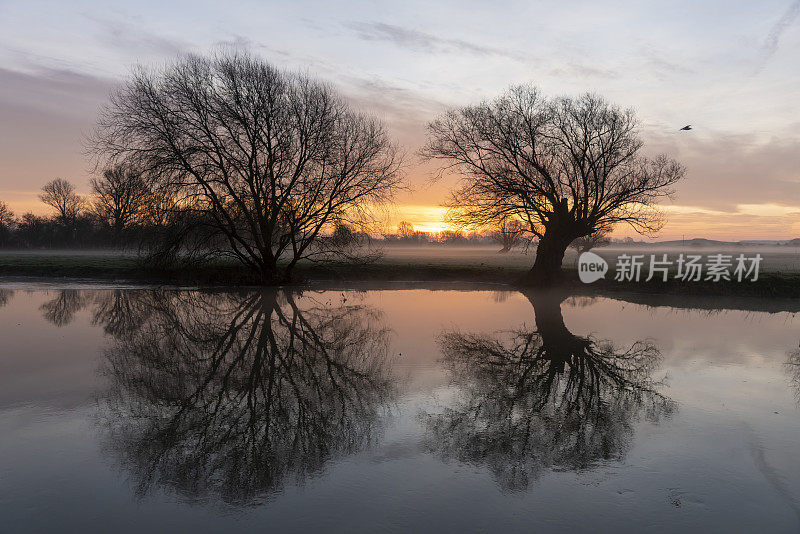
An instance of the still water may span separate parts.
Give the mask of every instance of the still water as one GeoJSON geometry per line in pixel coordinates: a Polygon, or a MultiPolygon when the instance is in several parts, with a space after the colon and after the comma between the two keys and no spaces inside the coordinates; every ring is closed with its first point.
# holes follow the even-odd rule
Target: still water
{"type": "Polygon", "coordinates": [[[760,312],[758,301],[733,305],[733,309],[706,309],[714,300],[677,308],[660,303],[508,291],[399,289],[360,291],[211,291],[4,286],[0,291],[0,532],[174,531],[220,532],[255,528],[272,531],[551,531],[638,532],[642,531],[793,532],[800,530],[800,317],[788,312],[760,312]]]}

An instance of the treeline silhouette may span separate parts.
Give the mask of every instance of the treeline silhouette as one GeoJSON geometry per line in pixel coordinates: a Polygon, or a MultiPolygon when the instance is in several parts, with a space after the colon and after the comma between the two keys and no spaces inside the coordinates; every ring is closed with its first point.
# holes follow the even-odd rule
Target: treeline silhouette
{"type": "Polygon", "coordinates": [[[387,244],[398,245],[420,245],[433,244],[456,245],[486,245],[499,244],[503,246],[500,252],[506,252],[515,247],[530,244],[522,236],[522,232],[520,223],[512,224],[504,223],[495,228],[467,231],[453,229],[431,232],[416,230],[411,222],[403,220],[398,223],[396,229],[385,230],[379,237],[387,244]]]}
{"type": "Polygon", "coordinates": [[[43,216],[28,212],[16,217],[6,203],[0,201],[0,247],[7,248],[35,249],[78,248],[139,248],[184,231],[194,223],[189,214],[170,209],[165,205],[170,201],[158,195],[143,178],[141,172],[122,166],[116,166],[105,170],[100,177],[91,180],[92,194],[87,196],[79,195],[73,183],[58,177],[44,185],[38,198],[53,211],[50,215],[43,216]]]}
{"type": "MultiPolygon", "coordinates": [[[[4,202],[0,201],[0,248],[16,249],[107,248],[145,250],[155,246],[158,240],[176,239],[179,233],[185,239],[192,229],[197,230],[198,220],[165,208],[168,200],[157,197],[139,173],[117,167],[105,171],[101,177],[91,181],[93,194],[85,196],[77,195],[75,186],[69,181],[59,178],[48,183],[39,198],[47,196],[46,204],[53,208],[53,213],[47,216],[37,215],[29,212],[17,217],[4,202]],[[57,191],[48,194],[45,189],[57,191]]],[[[504,221],[496,228],[479,231],[445,230],[434,232],[415,230],[413,224],[407,221],[400,221],[398,225],[373,234],[358,230],[347,224],[337,224],[321,237],[335,244],[364,243],[370,240],[390,245],[501,245],[500,252],[507,252],[517,247],[527,247],[531,242],[524,238],[520,223],[504,221]]]]}

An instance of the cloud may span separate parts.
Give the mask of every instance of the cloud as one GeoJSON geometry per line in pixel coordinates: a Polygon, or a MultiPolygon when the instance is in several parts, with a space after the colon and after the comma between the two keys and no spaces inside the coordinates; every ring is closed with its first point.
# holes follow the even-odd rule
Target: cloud
{"type": "Polygon", "coordinates": [[[645,44],[640,47],[640,52],[645,69],[658,79],[664,81],[672,78],[677,75],[685,75],[695,72],[691,68],[666,59],[662,53],[658,51],[650,45],[645,44]]]}
{"type": "Polygon", "coordinates": [[[796,214],[790,215],[782,215],[750,213],[741,211],[730,213],[726,212],[708,213],[703,211],[693,212],[682,212],[668,212],[666,225],[659,234],[659,239],[672,239],[700,237],[723,240],[790,239],[800,236],[800,226],[796,214]]]}
{"type": "Polygon", "coordinates": [[[796,219],[799,214],[800,216],[800,206],[784,205],[773,203],[768,203],[764,204],[740,204],[736,207],[738,212],[749,215],[776,217],[781,217],[790,216],[796,219]]]}
{"type": "Polygon", "coordinates": [[[546,71],[550,76],[557,77],[562,77],[567,76],[579,79],[588,78],[605,78],[609,79],[619,76],[618,72],[612,69],[597,67],[583,63],[575,62],[563,62],[558,66],[550,68],[546,71]]]}
{"type": "Polygon", "coordinates": [[[446,54],[465,54],[477,56],[504,58],[531,66],[535,66],[551,76],[558,77],[568,76],[579,78],[614,78],[619,74],[611,69],[590,65],[573,59],[551,62],[516,50],[486,46],[462,39],[445,38],[416,30],[379,22],[351,22],[344,25],[354,31],[361,39],[371,41],[383,41],[392,43],[399,47],[418,52],[446,54]]]}
{"type": "Polygon", "coordinates": [[[26,66],[26,73],[0,67],[0,106],[8,106],[17,109],[25,108],[60,116],[84,117],[88,113],[95,112],[98,104],[106,99],[114,83],[111,79],[94,76],[68,68],[48,68],[31,63],[26,66]]]}
{"type": "Polygon", "coordinates": [[[411,88],[403,87],[386,81],[379,77],[374,76],[368,77],[346,76],[341,78],[342,82],[347,86],[345,92],[354,99],[359,100],[361,104],[369,106],[373,105],[397,118],[410,117],[416,121],[422,117],[430,117],[438,113],[445,108],[445,103],[439,100],[427,97],[421,92],[411,88]]]}
{"type": "Polygon", "coordinates": [[[172,39],[144,30],[141,24],[136,25],[126,22],[87,15],[87,18],[95,23],[100,30],[99,42],[107,47],[122,50],[127,54],[136,53],[159,56],[172,57],[186,52],[191,46],[187,43],[172,39]]]}
{"type": "Polygon", "coordinates": [[[225,49],[242,50],[251,50],[257,48],[263,48],[250,38],[239,34],[232,34],[230,38],[217,40],[215,46],[225,49]]]}
{"type": "MultiPolygon", "coordinates": [[[[756,135],[717,135],[705,138],[698,135],[682,136],[676,132],[661,134],[647,132],[647,153],[667,153],[679,160],[688,168],[686,179],[677,185],[676,200],[680,205],[701,207],[707,209],[741,214],[742,206],[765,205],[787,206],[792,210],[800,194],[800,138],[776,137],[763,141],[758,139],[756,135]]],[[[759,213],[764,216],[765,210],[760,208],[759,213]]]]}
{"type": "Polygon", "coordinates": [[[371,41],[386,41],[401,47],[417,51],[432,53],[464,53],[473,55],[503,57],[517,61],[525,62],[531,59],[528,55],[516,51],[486,46],[460,39],[444,38],[423,32],[394,25],[376,22],[367,23],[363,22],[350,22],[345,25],[355,32],[361,39],[371,41]]]}
{"type": "Polygon", "coordinates": [[[28,209],[43,210],[34,193],[23,193],[19,190],[34,191],[46,181],[57,176],[64,177],[75,183],[82,192],[87,188],[88,164],[83,155],[83,135],[93,127],[98,108],[105,100],[113,84],[111,80],[93,76],[67,69],[53,69],[29,65],[28,73],[0,68],[0,137],[0,199],[9,202],[18,214],[28,209]]]}
{"type": "Polygon", "coordinates": [[[416,83],[390,82],[377,76],[339,75],[337,81],[341,83],[343,94],[360,109],[376,114],[387,123],[393,135],[408,149],[413,151],[420,145],[425,135],[425,126],[429,120],[447,108],[446,103],[433,97],[416,83]]]}
{"type": "Polygon", "coordinates": [[[771,29],[766,38],[762,46],[759,60],[759,64],[755,72],[755,75],[762,70],[770,58],[774,55],[778,48],[781,36],[800,14],[800,0],[795,0],[784,13],[775,25],[771,29]]]}

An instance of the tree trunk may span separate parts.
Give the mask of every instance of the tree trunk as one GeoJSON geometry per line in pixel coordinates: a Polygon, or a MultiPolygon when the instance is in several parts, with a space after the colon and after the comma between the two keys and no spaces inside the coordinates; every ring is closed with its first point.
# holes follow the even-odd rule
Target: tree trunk
{"type": "Polygon", "coordinates": [[[555,228],[546,230],[537,247],[535,261],[533,266],[526,276],[525,284],[536,287],[546,287],[554,285],[561,281],[563,259],[567,248],[572,240],[569,234],[555,228]]]}
{"type": "Polygon", "coordinates": [[[541,339],[542,347],[546,349],[544,354],[551,362],[550,370],[562,374],[570,356],[569,343],[574,337],[565,325],[561,308],[561,303],[565,297],[562,293],[549,290],[543,292],[538,290],[534,292],[529,291],[524,293],[534,308],[536,330],[541,339]]]}
{"type": "MultiPolygon", "coordinates": [[[[550,360],[549,373],[563,374],[567,365],[573,367],[584,364],[593,366],[597,364],[592,362],[592,358],[597,358],[590,338],[583,337],[574,335],[565,325],[561,307],[561,303],[567,295],[559,291],[545,291],[536,290],[523,292],[534,307],[536,330],[541,339],[542,357],[550,360]]],[[[586,388],[591,388],[593,384],[586,384],[586,388]]]]}
{"type": "Polygon", "coordinates": [[[282,282],[279,276],[277,266],[277,262],[273,259],[265,259],[262,265],[259,273],[260,277],[260,282],[262,286],[273,286],[282,282]]]}

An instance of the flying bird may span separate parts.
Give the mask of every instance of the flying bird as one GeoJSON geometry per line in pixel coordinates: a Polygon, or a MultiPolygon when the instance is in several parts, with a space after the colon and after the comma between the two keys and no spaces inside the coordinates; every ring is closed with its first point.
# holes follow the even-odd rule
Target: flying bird
{"type": "Polygon", "coordinates": [[[687,125],[685,126],[678,131],[687,131],[692,130],[692,126],[691,125],[687,125]]]}

